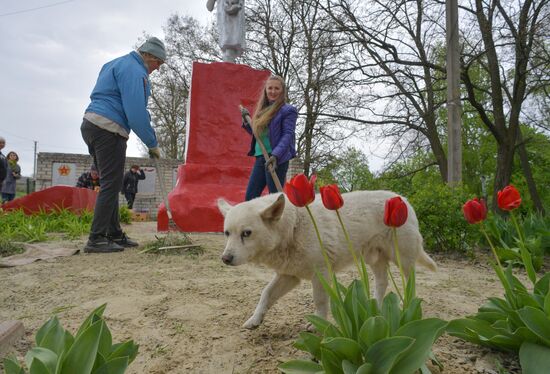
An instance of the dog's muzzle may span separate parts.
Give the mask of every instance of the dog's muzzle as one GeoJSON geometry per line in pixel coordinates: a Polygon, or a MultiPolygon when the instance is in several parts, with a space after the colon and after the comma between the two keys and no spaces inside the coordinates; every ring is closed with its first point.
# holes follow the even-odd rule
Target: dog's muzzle
{"type": "Polygon", "coordinates": [[[227,265],[232,265],[233,257],[234,259],[233,255],[229,254],[222,256],[222,261],[227,265]]]}

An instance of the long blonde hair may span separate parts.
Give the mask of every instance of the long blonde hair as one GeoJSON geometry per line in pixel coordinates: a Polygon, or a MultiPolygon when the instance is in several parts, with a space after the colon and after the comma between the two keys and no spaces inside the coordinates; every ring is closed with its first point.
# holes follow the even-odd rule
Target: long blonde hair
{"type": "Polygon", "coordinates": [[[271,75],[266,81],[263,88],[254,111],[252,128],[255,134],[258,135],[262,134],[273,117],[282,106],[286,103],[287,89],[283,78],[276,75],[271,75]],[[276,101],[269,105],[266,89],[267,83],[273,80],[280,81],[282,88],[281,94],[276,101]]]}

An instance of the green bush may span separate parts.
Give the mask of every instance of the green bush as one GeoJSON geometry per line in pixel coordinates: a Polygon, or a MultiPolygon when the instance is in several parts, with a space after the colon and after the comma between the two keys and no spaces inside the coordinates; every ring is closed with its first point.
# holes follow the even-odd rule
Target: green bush
{"type": "Polygon", "coordinates": [[[121,223],[131,224],[131,213],[129,209],[124,205],[119,208],[119,218],[121,223]]]}
{"type": "MultiPolygon", "coordinates": [[[[103,304],[91,313],[82,324],[74,337],[60,325],[59,320],[54,316],[43,325],[38,331],[35,338],[36,346],[27,352],[24,365],[31,374],[121,374],[125,372],[128,366],[137,356],[138,346],[131,340],[123,343],[113,344],[111,334],[102,316],[107,305],[103,304]]],[[[14,358],[5,358],[4,363],[5,374],[26,374],[25,368],[14,358]]]]}
{"type": "MultiPolygon", "coordinates": [[[[549,219],[542,216],[539,214],[531,213],[518,220],[519,228],[525,241],[525,245],[531,256],[535,270],[539,271],[542,266],[544,253],[550,253],[550,228],[549,219]]],[[[486,223],[488,230],[488,234],[495,247],[498,256],[501,261],[514,265],[522,265],[522,261],[516,229],[512,221],[499,216],[493,215],[488,218],[486,223]]]]}
{"type": "Polygon", "coordinates": [[[481,237],[479,231],[469,225],[464,219],[462,212],[462,205],[467,199],[469,195],[462,187],[451,188],[446,185],[439,183],[427,183],[421,188],[416,189],[412,194],[406,196],[414,208],[419,221],[420,229],[424,239],[425,247],[432,251],[453,252],[451,251],[464,252],[471,251],[479,242],[481,237]]]}

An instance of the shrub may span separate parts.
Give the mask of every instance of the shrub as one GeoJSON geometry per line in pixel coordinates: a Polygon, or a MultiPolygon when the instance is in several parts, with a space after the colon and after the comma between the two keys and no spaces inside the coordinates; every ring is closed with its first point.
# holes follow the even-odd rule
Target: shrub
{"type": "Polygon", "coordinates": [[[472,250],[481,238],[479,232],[473,228],[464,221],[461,211],[462,204],[467,199],[468,195],[466,191],[461,187],[451,188],[443,184],[437,183],[433,183],[426,187],[415,191],[412,195],[406,196],[414,208],[419,221],[420,229],[424,239],[425,247],[432,251],[453,252],[451,251],[466,252],[472,250]]]}

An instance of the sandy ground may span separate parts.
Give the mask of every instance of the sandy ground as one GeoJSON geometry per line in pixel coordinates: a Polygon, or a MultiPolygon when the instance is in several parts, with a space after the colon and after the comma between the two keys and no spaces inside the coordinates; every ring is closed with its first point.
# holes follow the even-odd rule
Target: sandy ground
{"type": "MultiPolygon", "coordinates": [[[[14,353],[21,358],[32,345],[35,332],[52,314],[57,313],[63,326],[74,333],[89,312],[103,303],[108,303],[105,316],[115,342],[133,338],[140,346],[138,355],[127,373],[277,373],[277,364],[292,358],[306,358],[305,354],[291,346],[305,326],[304,316],[313,312],[310,284],[304,282],[275,305],[259,328],[251,331],[240,328],[244,321],[251,315],[262,289],[272,276],[271,270],[252,266],[227,267],[220,260],[224,237],[219,234],[192,234],[193,241],[202,245],[205,251],[199,256],[138,254],[139,248],[113,254],[83,254],[12,268],[0,269],[0,321],[16,319],[23,321],[26,331],[26,337],[16,345],[14,353]]],[[[432,273],[419,268],[417,274],[417,291],[423,302],[424,317],[435,316],[447,320],[473,314],[488,296],[502,296],[502,290],[493,271],[481,260],[453,259],[434,255],[440,271],[432,273]]],[[[435,344],[434,351],[444,366],[443,373],[498,373],[503,366],[510,372],[519,372],[514,356],[495,352],[444,335],[435,344]]],[[[130,236],[143,242],[155,239],[155,223],[148,222],[129,225],[125,228],[130,236]]],[[[338,277],[347,285],[355,274],[351,271],[338,277]]],[[[439,373],[439,369],[431,367],[434,373],[439,373]]],[[[83,241],[72,244],[80,246],[83,241]]]]}

